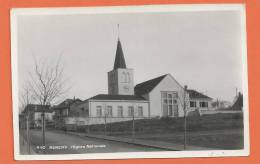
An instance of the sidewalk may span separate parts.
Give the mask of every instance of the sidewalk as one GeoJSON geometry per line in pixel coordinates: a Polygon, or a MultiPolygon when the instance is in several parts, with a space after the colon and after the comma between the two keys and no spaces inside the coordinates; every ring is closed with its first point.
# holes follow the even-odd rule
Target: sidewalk
{"type": "MultiPolygon", "coordinates": [[[[156,141],[140,139],[126,138],[110,136],[98,135],[87,134],[83,133],[73,132],[67,132],[67,133],[80,136],[83,137],[88,137],[100,139],[112,141],[121,142],[138,145],[143,146],[157,148],[172,151],[180,151],[184,150],[184,148],[183,144],[173,143],[166,142],[162,141],[156,141]]],[[[186,146],[186,150],[214,150],[212,149],[204,147],[203,147],[188,145],[186,146]]]]}
{"type": "Polygon", "coordinates": [[[32,147],[33,146],[28,147],[28,144],[24,137],[24,135],[23,137],[20,133],[20,154],[25,155],[30,155],[37,154],[32,147]]]}

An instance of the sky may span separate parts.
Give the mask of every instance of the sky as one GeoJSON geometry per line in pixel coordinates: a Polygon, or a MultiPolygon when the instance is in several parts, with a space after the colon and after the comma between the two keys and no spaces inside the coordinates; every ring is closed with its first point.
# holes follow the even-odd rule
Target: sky
{"type": "Polygon", "coordinates": [[[32,69],[34,63],[33,57],[40,61],[54,62],[61,56],[61,60],[64,66],[64,77],[68,80],[67,84],[71,86],[70,91],[66,94],[66,98],[77,98],[86,99],[95,95],[107,93],[107,72],[113,69],[118,36],[119,35],[122,46],[127,67],[134,69],[134,83],[136,84],[169,73],[182,85],[187,85],[189,89],[194,89],[216,99],[232,101],[236,93],[236,88],[242,92],[242,75],[241,28],[244,26],[241,23],[241,14],[237,11],[197,11],[189,12],[184,12],[149,13],[91,14],[49,15],[18,15],[18,71],[19,89],[24,86],[28,78],[28,74],[32,69]],[[120,24],[119,31],[116,24],[120,24]]]}

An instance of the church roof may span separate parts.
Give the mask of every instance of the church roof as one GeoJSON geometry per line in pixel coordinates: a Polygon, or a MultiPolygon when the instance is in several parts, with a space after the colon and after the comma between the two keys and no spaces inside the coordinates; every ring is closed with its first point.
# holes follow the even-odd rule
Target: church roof
{"type": "Polygon", "coordinates": [[[187,91],[189,95],[190,98],[194,98],[195,100],[195,98],[204,99],[213,99],[209,97],[199,92],[198,92],[195,90],[188,89],[187,91]]]}
{"type": "Polygon", "coordinates": [[[103,94],[99,94],[95,96],[88,99],[89,100],[146,100],[142,97],[137,95],[117,95],[103,94]]]}
{"type": "Polygon", "coordinates": [[[118,39],[116,54],[114,65],[114,70],[118,69],[119,68],[126,68],[126,65],[123,52],[120,40],[118,39]]]}
{"type": "Polygon", "coordinates": [[[137,84],[134,89],[135,90],[135,94],[138,95],[142,95],[148,93],[154,89],[161,81],[163,79],[168,75],[166,74],[161,76],[160,76],[150,80],[137,84]]]}

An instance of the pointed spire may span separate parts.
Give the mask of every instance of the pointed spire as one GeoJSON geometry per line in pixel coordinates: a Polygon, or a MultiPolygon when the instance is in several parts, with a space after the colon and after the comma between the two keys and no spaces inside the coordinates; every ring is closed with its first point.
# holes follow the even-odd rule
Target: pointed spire
{"type": "Polygon", "coordinates": [[[124,57],[122,48],[120,40],[118,38],[117,46],[116,55],[114,65],[114,70],[118,69],[119,68],[126,68],[126,65],[124,57]]]}
{"type": "Polygon", "coordinates": [[[118,69],[119,68],[126,68],[126,65],[123,52],[119,36],[119,23],[118,26],[118,38],[117,47],[115,60],[114,65],[114,70],[118,69]]]}

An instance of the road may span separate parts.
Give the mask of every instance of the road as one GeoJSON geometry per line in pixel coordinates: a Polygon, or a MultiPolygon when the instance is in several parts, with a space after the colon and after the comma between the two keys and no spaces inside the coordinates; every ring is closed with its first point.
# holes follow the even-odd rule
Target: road
{"type": "Polygon", "coordinates": [[[67,134],[60,132],[50,131],[46,131],[46,145],[45,149],[41,146],[42,144],[42,134],[41,130],[31,130],[31,136],[30,134],[31,141],[31,145],[37,154],[70,154],[93,153],[103,153],[126,152],[137,152],[156,151],[160,151],[160,149],[146,147],[130,144],[120,142],[110,141],[99,139],[90,138],[86,137],[82,137],[71,134],[67,134]]]}

